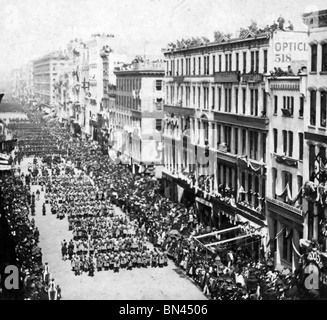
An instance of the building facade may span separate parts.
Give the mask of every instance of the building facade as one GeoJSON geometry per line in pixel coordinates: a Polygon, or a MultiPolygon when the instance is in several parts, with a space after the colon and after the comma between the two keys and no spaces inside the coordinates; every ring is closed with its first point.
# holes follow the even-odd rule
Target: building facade
{"type": "Polygon", "coordinates": [[[275,257],[275,262],[277,267],[286,267],[294,271],[298,267],[299,261],[299,241],[303,236],[303,213],[302,209],[303,173],[303,164],[305,156],[304,151],[304,111],[306,95],[306,81],[307,74],[303,72],[298,75],[279,76],[269,77],[267,80],[267,91],[270,101],[267,115],[270,120],[269,125],[267,168],[267,195],[266,199],[267,209],[267,216],[270,238],[270,251],[275,257]]]}
{"type": "MultiPolygon", "coordinates": [[[[305,123],[304,132],[304,153],[308,155],[303,164],[304,192],[303,210],[304,218],[304,222],[303,239],[301,239],[302,248],[307,248],[314,245],[320,254],[320,257],[326,265],[327,249],[327,239],[326,224],[327,220],[326,201],[326,186],[327,176],[326,174],[327,162],[326,146],[327,148],[326,123],[327,101],[327,10],[323,10],[303,15],[303,21],[308,26],[309,32],[308,45],[309,43],[309,60],[307,82],[307,107],[304,112],[304,119],[305,123]]],[[[320,273],[320,279],[326,285],[326,267],[325,271],[320,273]]]]}
{"type": "Polygon", "coordinates": [[[86,49],[84,43],[79,39],[74,39],[68,44],[65,53],[67,58],[64,63],[61,63],[57,70],[56,81],[54,84],[55,96],[56,97],[55,104],[58,117],[60,122],[62,122],[72,134],[81,136],[81,127],[83,123],[83,116],[82,109],[84,97],[81,87],[82,83],[81,77],[82,69],[83,54],[86,49]]]}
{"type": "Polygon", "coordinates": [[[14,98],[18,98],[26,100],[28,99],[32,99],[34,97],[33,82],[33,65],[32,63],[28,63],[17,69],[12,70],[12,94],[14,98]]]}
{"type": "MultiPolygon", "coordinates": [[[[266,199],[267,193],[267,149],[270,120],[267,115],[267,108],[270,103],[266,85],[271,70],[275,67],[286,68],[290,65],[297,66],[299,61],[306,59],[306,33],[277,30],[275,32],[254,35],[249,32],[241,38],[233,39],[223,38],[218,42],[165,51],[166,65],[166,100],[164,108],[166,115],[164,123],[164,161],[165,169],[163,177],[166,195],[190,205],[195,197],[199,221],[216,228],[228,227],[239,222],[244,222],[261,231],[267,239],[266,199]],[[291,40],[294,44],[294,48],[285,48],[291,40]]],[[[260,252],[256,247],[252,252],[260,252]]],[[[260,247],[265,249],[266,244],[260,247]]]]}
{"type": "Polygon", "coordinates": [[[154,62],[146,61],[136,61],[128,67],[124,67],[114,72],[116,76],[116,92],[115,111],[114,130],[112,131],[113,149],[120,152],[124,158],[126,163],[130,164],[134,173],[141,173],[147,170],[153,171],[160,170],[158,166],[162,165],[161,143],[162,121],[164,114],[163,108],[164,94],[164,89],[163,80],[165,72],[165,64],[161,61],[154,62]]]}
{"type": "Polygon", "coordinates": [[[53,107],[56,98],[54,85],[56,81],[58,68],[61,68],[66,63],[67,57],[61,52],[56,52],[46,55],[39,59],[33,60],[33,80],[34,94],[36,99],[40,102],[51,107],[53,107]]]}

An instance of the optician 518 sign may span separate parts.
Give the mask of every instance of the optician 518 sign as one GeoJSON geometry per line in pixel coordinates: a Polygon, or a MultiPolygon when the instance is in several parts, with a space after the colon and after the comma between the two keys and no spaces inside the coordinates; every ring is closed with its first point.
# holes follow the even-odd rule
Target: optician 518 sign
{"type": "Polygon", "coordinates": [[[273,66],[280,67],[283,69],[289,65],[294,61],[303,61],[307,60],[308,49],[307,38],[305,33],[299,32],[287,32],[279,31],[274,34],[273,39],[273,55],[272,60],[273,66]]]}

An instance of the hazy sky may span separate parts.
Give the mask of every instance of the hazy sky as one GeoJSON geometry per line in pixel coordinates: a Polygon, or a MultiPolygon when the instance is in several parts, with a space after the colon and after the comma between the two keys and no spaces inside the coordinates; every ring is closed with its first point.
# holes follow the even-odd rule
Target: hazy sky
{"type": "Polygon", "coordinates": [[[311,9],[316,10],[327,9],[326,0],[206,0],[37,0],[0,0],[0,72],[6,71],[19,66],[48,52],[65,46],[69,40],[78,37],[86,40],[92,33],[111,33],[121,40],[122,48],[132,54],[143,54],[144,50],[148,54],[161,54],[161,49],[165,47],[168,43],[184,37],[199,36],[205,36],[212,40],[214,30],[236,33],[241,27],[250,25],[251,19],[256,21],[260,27],[270,24],[282,14],[287,19],[291,20],[296,30],[307,30],[301,19],[301,14],[311,9]]]}

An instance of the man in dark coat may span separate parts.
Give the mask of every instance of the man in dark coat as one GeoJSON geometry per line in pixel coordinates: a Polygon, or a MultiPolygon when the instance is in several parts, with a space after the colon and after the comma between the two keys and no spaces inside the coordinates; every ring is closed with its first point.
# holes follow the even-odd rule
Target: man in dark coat
{"type": "Polygon", "coordinates": [[[62,245],[61,251],[62,253],[62,259],[65,261],[67,257],[68,248],[67,247],[67,243],[64,241],[62,245]]]}
{"type": "Polygon", "coordinates": [[[39,231],[37,227],[36,227],[34,231],[34,237],[36,241],[37,244],[39,241],[39,231]]]}

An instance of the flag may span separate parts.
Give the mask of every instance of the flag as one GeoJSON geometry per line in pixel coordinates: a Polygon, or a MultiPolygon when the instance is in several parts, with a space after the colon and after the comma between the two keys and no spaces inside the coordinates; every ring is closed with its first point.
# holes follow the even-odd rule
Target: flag
{"type": "Polygon", "coordinates": [[[6,154],[0,153],[0,158],[2,159],[9,160],[10,158],[10,156],[6,154]]]}
{"type": "Polygon", "coordinates": [[[301,257],[301,255],[297,249],[294,243],[294,241],[292,238],[292,246],[295,253],[300,257],[301,257]]]}
{"type": "Polygon", "coordinates": [[[245,193],[245,191],[243,187],[241,186],[239,189],[239,193],[245,193]]]}
{"type": "Polygon", "coordinates": [[[184,188],[181,187],[177,185],[178,202],[181,202],[184,191],[184,188]]]}
{"type": "Polygon", "coordinates": [[[282,235],[286,228],[285,227],[283,228],[276,234],[275,239],[276,240],[277,239],[282,235]]]}

